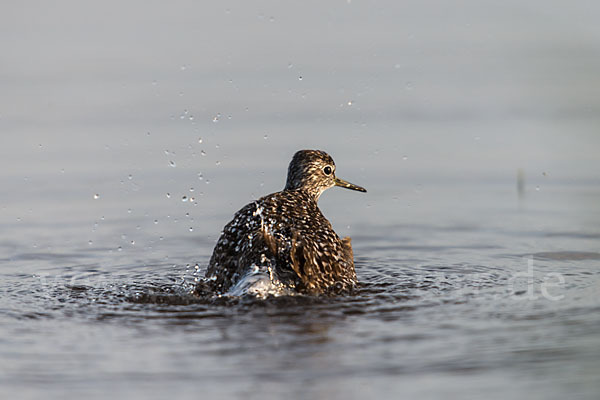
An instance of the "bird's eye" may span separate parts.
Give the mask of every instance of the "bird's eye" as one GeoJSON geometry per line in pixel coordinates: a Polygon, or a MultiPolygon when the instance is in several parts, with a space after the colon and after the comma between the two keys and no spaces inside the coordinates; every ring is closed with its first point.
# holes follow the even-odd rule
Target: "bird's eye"
{"type": "Polygon", "coordinates": [[[323,171],[326,175],[330,175],[332,172],[332,168],[329,166],[325,166],[323,170],[323,171]]]}

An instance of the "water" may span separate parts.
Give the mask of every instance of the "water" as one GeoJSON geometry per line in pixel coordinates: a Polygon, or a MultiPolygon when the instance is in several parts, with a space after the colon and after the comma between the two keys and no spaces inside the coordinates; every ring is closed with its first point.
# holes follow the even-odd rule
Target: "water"
{"type": "Polygon", "coordinates": [[[572,398],[595,399],[600,395],[600,223],[598,62],[600,51],[597,6],[575,1],[567,10],[547,2],[488,4],[466,1],[457,6],[386,2],[373,5],[354,2],[284,6],[277,2],[174,6],[141,4],[80,6],[78,2],[6,7],[0,15],[3,52],[0,107],[0,397],[4,398],[279,398],[572,398]],[[247,202],[283,187],[287,163],[299,148],[321,148],[333,154],[339,176],[370,190],[365,194],[335,188],[325,192],[318,203],[340,236],[352,236],[359,286],[354,294],[339,297],[198,298],[189,295],[196,279],[202,277],[221,227],[247,202]]]}
{"type": "MultiPolygon", "coordinates": [[[[599,210],[595,201],[573,210],[565,205],[597,199],[600,191],[560,186],[535,192],[519,203],[513,186],[483,185],[435,186],[430,197],[439,200],[413,207],[416,212],[386,224],[362,218],[356,193],[332,189],[322,196],[323,209],[345,196],[344,206],[357,207],[360,212],[332,217],[335,225],[350,223],[360,284],[355,294],[336,298],[284,297],[260,301],[249,299],[198,299],[188,294],[197,275],[195,261],[202,276],[216,236],[189,233],[185,224],[161,240],[156,235],[176,222],[154,225],[152,216],[136,231],[133,217],[101,222],[110,226],[88,246],[82,232],[92,235],[88,226],[11,222],[2,238],[1,377],[3,394],[25,398],[39,395],[100,398],[108,395],[159,398],[167,396],[188,397],[202,395],[260,398],[350,397],[406,395],[435,398],[446,392],[458,397],[570,397],[575,393],[591,399],[598,391],[600,306],[599,210]],[[475,196],[482,211],[460,205],[468,194],[475,196]],[[21,232],[53,235],[44,241],[21,232]]],[[[369,192],[372,203],[385,205],[387,196],[369,192]]]]}

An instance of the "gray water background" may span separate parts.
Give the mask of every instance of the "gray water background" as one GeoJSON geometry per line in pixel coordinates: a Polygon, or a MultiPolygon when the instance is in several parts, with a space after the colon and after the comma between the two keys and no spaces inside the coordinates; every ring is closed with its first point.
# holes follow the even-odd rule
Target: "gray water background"
{"type": "Polygon", "coordinates": [[[0,395],[4,398],[161,398],[222,397],[271,398],[598,398],[600,391],[600,146],[600,7],[595,2],[509,1],[353,2],[5,2],[0,7],[0,276],[0,395]],[[207,304],[185,295],[203,272],[221,228],[249,200],[283,188],[288,160],[300,148],[323,148],[335,158],[339,176],[368,188],[367,195],[332,188],[321,197],[320,206],[341,236],[352,236],[360,285],[356,295],[339,299],[284,299],[207,304]],[[524,188],[517,190],[519,170],[524,188]]]}

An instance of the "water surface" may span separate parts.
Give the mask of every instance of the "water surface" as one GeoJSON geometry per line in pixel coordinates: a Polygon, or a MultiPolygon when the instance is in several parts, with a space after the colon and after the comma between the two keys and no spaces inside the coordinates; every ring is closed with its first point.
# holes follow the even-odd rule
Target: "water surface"
{"type": "Polygon", "coordinates": [[[574,398],[597,399],[600,391],[600,161],[598,156],[600,41],[597,6],[580,0],[563,7],[557,2],[419,2],[304,2],[293,5],[269,2],[151,4],[146,2],[83,4],[70,2],[4,6],[0,16],[2,53],[0,111],[0,393],[3,398],[298,398],[574,398]],[[340,236],[352,236],[360,286],[350,295],[332,298],[306,297],[203,299],[189,295],[196,279],[202,276],[221,228],[246,202],[283,188],[287,163],[299,148],[320,148],[333,154],[339,176],[369,189],[366,195],[332,188],[321,197],[320,206],[340,236]]]}

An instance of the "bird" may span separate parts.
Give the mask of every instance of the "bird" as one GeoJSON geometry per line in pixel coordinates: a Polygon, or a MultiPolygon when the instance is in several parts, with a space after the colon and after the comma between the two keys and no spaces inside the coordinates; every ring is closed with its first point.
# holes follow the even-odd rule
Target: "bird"
{"type": "Polygon", "coordinates": [[[270,294],[304,294],[311,295],[338,294],[351,291],[357,283],[350,237],[340,238],[318,207],[318,199],[326,189],[336,186],[366,193],[365,188],[351,183],[337,177],[334,159],[323,150],[300,150],[295,153],[288,167],[286,183],[283,190],[265,196],[248,204],[239,210],[224,228],[214,248],[204,279],[198,283],[195,290],[197,294],[208,292],[219,295],[236,295],[251,294],[263,296],[270,294]]]}

